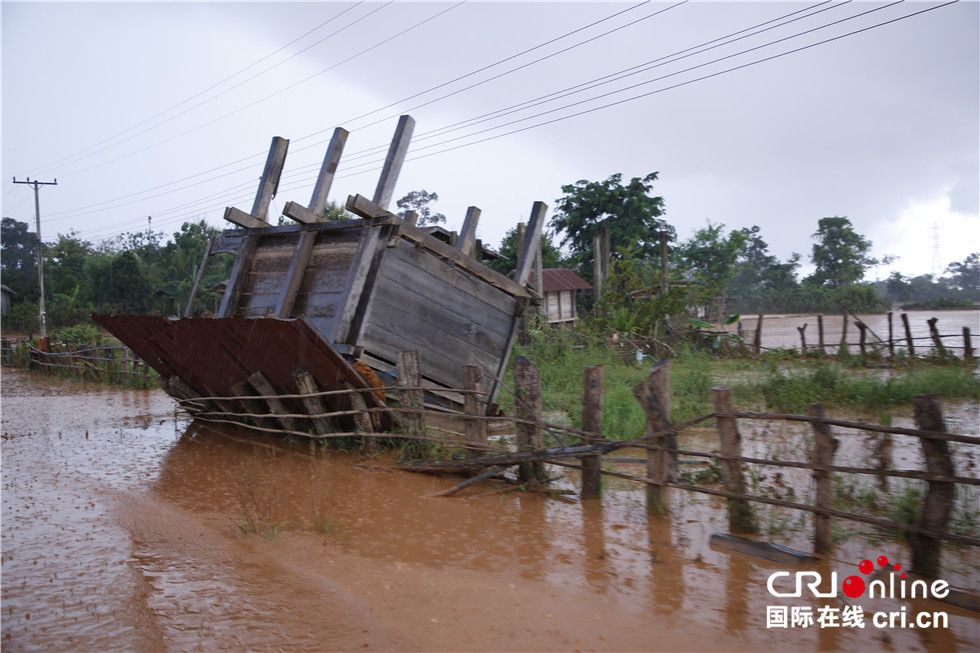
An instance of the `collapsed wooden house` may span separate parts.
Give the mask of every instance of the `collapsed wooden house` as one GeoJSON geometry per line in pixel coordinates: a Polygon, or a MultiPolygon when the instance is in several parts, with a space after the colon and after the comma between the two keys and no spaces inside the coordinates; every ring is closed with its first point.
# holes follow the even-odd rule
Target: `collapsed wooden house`
{"type": "MultiPolygon", "coordinates": [[[[540,247],[540,234],[547,207],[538,201],[533,206],[516,275],[511,280],[472,257],[479,209],[471,206],[455,247],[415,226],[411,213],[404,219],[387,210],[415,121],[402,115],[372,200],[359,195],[348,197],[346,209],[361,219],[328,221],[323,218],[328,193],[348,132],[335,130],[309,205],[286,202],[283,213],[295,223],[276,227],[267,222],[268,208],[283,167],[288,141],[275,137],[251,214],[229,206],[224,217],[239,226],[211,240],[183,319],[154,316],[93,316],[96,321],[121,340],[160,374],[165,391],[180,399],[241,396],[296,395],[371,385],[364,365],[382,376],[393,371],[399,351],[420,351],[422,383],[437,392],[463,388],[463,366],[480,366],[486,407],[494,401],[524,313],[541,299],[526,283],[540,247]],[[236,259],[216,318],[190,318],[191,306],[210,256],[233,251],[236,259]]],[[[278,408],[289,413],[310,414],[311,407],[299,397],[285,397],[278,408]]],[[[349,398],[340,394],[324,398],[334,410],[350,410],[349,398]]],[[[381,404],[379,396],[364,392],[369,407],[381,404]]],[[[210,404],[220,409],[222,400],[210,404]]]]}

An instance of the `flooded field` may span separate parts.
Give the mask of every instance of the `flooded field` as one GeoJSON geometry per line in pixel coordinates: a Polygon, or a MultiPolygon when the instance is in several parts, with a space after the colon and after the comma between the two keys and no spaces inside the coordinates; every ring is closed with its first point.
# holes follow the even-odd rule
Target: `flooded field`
{"type": "MultiPolygon", "coordinates": [[[[459,480],[395,471],[387,457],[365,459],[230,427],[193,423],[174,413],[174,403],[160,391],[133,391],[61,380],[4,367],[2,383],[2,649],[12,651],[304,650],[427,651],[721,651],[976,651],[980,645],[979,614],[929,599],[776,598],[766,589],[769,575],[788,568],[711,548],[707,538],[727,529],[723,501],[690,493],[674,493],[669,515],[648,515],[640,492],[627,481],[608,481],[601,504],[535,493],[507,492],[504,484],[484,482],[452,498],[426,498],[459,480]],[[766,608],[791,606],[813,614],[858,603],[866,611],[863,626],[769,627],[766,608]],[[948,628],[875,627],[870,620],[873,611],[947,614],[948,628]]],[[[813,568],[825,577],[854,575],[859,560],[881,556],[907,564],[910,556],[900,543],[853,538],[813,568]]],[[[946,553],[944,575],[953,585],[976,588],[980,561],[975,549],[946,553]]],[[[795,434],[778,425],[746,449],[794,445],[795,434]]],[[[976,406],[957,408],[950,429],[975,434],[976,406]]],[[[789,532],[786,542],[809,552],[806,532],[789,532]]],[[[975,457],[964,463],[959,473],[976,475],[975,457]]],[[[574,471],[558,485],[575,490],[574,471]]],[[[854,458],[866,455],[854,444],[854,458]]]]}
{"type": "MultiPolygon", "coordinates": [[[[928,320],[937,317],[937,327],[944,345],[958,357],[962,357],[964,342],[962,332],[964,327],[970,328],[972,344],[976,351],[980,340],[980,310],[907,311],[910,329],[917,355],[932,351],[933,346],[928,320]]],[[[801,340],[798,328],[807,325],[805,331],[808,348],[817,346],[819,342],[817,315],[768,315],[763,318],[761,346],[770,349],[779,348],[800,349],[801,340]]],[[[888,314],[874,314],[857,316],[868,326],[867,345],[882,341],[887,342],[889,338],[888,314]]],[[[824,341],[829,351],[836,351],[843,331],[843,317],[839,315],[825,315],[823,319],[824,327],[824,341]]],[[[906,338],[900,310],[892,314],[892,337],[895,342],[896,352],[906,351],[906,338]]],[[[847,342],[856,347],[860,339],[859,330],[849,315],[847,330],[847,342]]],[[[748,338],[750,342],[758,322],[757,317],[745,315],[742,320],[742,328],[750,333],[748,338]]],[[[733,332],[736,326],[726,327],[733,332]]]]}

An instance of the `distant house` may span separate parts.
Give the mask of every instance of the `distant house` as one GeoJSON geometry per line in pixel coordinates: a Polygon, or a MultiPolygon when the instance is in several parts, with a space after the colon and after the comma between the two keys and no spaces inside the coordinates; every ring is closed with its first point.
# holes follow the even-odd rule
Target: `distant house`
{"type": "MultiPolygon", "coordinates": [[[[549,323],[562,323],[577,320],[576,301],[576,292],[580,290],[589,290],[593,287],[570,270],[559,268],[547,268],[542,271],[543,287],[539,289],[542,294],[549,323]]],[[[530,283],[538,288],[533,270],[530,277],[530,283]]]]}
{"type": "Polygon", "coordinates": [[[0,315],[6,316],[10,314],[11,300],[11,296],[15,293],[5,285],[0,285],[0,315]]]}

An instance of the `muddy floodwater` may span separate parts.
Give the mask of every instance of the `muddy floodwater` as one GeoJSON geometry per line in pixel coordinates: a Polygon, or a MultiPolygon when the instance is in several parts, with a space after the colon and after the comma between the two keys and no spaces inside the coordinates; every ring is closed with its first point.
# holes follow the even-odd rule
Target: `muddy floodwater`
{"type": "MultiPolygon", "coordinates": [[[[709,547],[710,534],[727,530],[723,503],[703,495],[674,494],[669,515],[648,515],[638,488],[610,480],[601,503],[513,491],[496,481],[478,484],[453,497],[427,497],[459,480],[396,471],[385,456],[366,459],[228,427],[195,423],[175,414],[173,402],[161,392],[127,390],[59,380],[25,371],[2,369],[2,647],[4,651],[312,650],[317,651],[732,651],[976,651],[980,646],[978,614],[932,599],[818,597],[775,597],[766,586],[772,573],[793,569],[709,547]],[[902,620],[875,626],[872,613],[947,615],[940,627],[901,628],[902,620]],[[863,625],[815,622],[820,611],[837,613],[861,607],[863,625]],[[802,617],[793,627],[773,625],[772,611],[802,617]]],[[[855,575],[859,560],[886,555],[893,562],[909,563],[909,553],[900,543],[854,538],[811,567],[826,579],[855,575]]],[[[971,548],[944,557],[944,573],[954,585],[976,588],[980,560],[971,548]]],[[[788,541],[810,551],[804,533],[788,541]]],[[[558,486],[576,489],[572,473],[558,486]]]]}

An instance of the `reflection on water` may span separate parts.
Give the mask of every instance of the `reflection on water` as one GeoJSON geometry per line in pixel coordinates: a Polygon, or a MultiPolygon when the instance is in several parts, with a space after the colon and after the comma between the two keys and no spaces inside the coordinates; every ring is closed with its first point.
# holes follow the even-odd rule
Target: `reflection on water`
{"type": "MultiPolygon", "coordinates": [[[[767,579],[779,566],[709,548],[708,536],[726,529],[723,501],[673,490],[669,513],[648,515],[641,491],[625,481],[607,480],[601,503],[511,491],[500,483],[482,483],[453,498],[427,498],[458,480],[396,471],[385,456],[364,459],[236,428],[175,420],[171,402],[161,392],[137,392],[62,382],[7,369],[3,370],[3,576],[2,639],[4,649],[87,650],[293,649],[306,650],[744,650],[766,646],[782,650],[975,650],[979,640],[976,615],[927,600],[928,608],[951,613],[951,629],[920,633],[849,629],[766,629],[767,579]]],[[[900,544],[872,547],[865,541],[848,542],[820,569],[849,575],[860,558],[884,552],[898,560],[909,559],[900,544]]],[[[784,482],[808,493],[809,479],[788,478],[784,482]]],[[[772,435],[746,440],[764,448],[778,438],[772,435]]],[[[558,485],[577,490],[573,473],[558,485]]],[[[792,544],[809,550],[805,537],[792,544]]],[[[815,599],[796,602],[818,608],[815,599]]]]}

